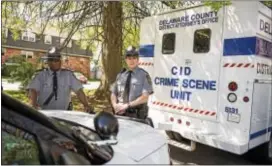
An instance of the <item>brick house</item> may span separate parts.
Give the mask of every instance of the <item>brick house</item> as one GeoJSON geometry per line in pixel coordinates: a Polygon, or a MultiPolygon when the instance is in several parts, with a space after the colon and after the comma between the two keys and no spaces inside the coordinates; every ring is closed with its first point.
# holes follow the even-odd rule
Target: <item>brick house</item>
{"type": "MultiPolygon", "coordinates": [[[[32,63],[36,63],[38,59],[44,56],[46,52],[50,46],[60,46],[64,42],[65,38],[49,35],[38,35],[32,32],[26,32],[22,31],[19,40],[13,40],[11,31],[5,29],[1,29],[5,31],[4,36],[5,40],[2,40],[2,46],[1,46],[4,50],[4,56],[2,56],[2,63],[4,63],[9,57],[14,56],[24,56],[28,61],[32,63]]],[[[71,70],[80,72],[86,76],[86,77],[90,78],[90,59],[92,55],[92,51],[82,49],[76,42],[76,40],[71,40],[68,44],[62,51],[62,67],[67,68],[71,70]]]]}

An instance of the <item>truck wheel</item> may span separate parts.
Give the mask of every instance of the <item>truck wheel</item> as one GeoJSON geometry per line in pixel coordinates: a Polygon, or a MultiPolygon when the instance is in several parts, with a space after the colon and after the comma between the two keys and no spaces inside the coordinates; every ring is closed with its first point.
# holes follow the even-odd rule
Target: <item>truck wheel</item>
{"type": "Polygon", "coordinates": [[[265,160],[265,163],[269,162],[267,163],[272,164],[272,137],[271,135],[270,141],[264,144],[259,147],[256,148],[259,150],[253,152],[255,152],[254,154],[260,158],[261,158],[265,160]]]}
{"type": "Polygon", "coordinates": [[[167,135],[170,139],[174,140],[174,136],[172,131],[167,131],[169,130],[165,131],[167,135]]]}
{"type": "Polygon", "coordinates": [[[272,134],[270,140],[267,144],[267,159],[270,164],[272,164],[272,134]]]}

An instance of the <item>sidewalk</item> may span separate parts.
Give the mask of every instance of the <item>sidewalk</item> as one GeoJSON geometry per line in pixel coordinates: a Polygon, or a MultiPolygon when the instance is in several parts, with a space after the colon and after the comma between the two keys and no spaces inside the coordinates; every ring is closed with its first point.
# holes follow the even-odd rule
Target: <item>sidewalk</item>
{"type": "MultiPolygon", "coordinates": [[[[3,90],[19,90],[20,82],[9,83],[6,79],[2,79],[2,82],[3,90]]],[[[97,81],[93,82],[88,82],[87,84],[83,84],[84,89],[91,90],[97,89],[99,87],[100,83],[100,81],[97,81]]]]}

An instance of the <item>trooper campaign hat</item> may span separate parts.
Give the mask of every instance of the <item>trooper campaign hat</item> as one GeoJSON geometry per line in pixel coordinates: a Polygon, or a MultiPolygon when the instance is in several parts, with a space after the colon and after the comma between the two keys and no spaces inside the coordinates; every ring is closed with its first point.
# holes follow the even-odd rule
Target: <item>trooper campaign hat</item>
{"type": "Polygon", "coordinates": [[[59,48],[52,46],[54,47],[51,47],[49,48],[45,58],[49,60],[56,60],[61,59],[61,55],[60,50],[59,48]]]}
{"type": "Polygon", "coordinates": [[[138,57],[139,55],[139,53],[135,46],[129,46],[126,51],[125,53],[125,57],[136,56],[138,57]]]}

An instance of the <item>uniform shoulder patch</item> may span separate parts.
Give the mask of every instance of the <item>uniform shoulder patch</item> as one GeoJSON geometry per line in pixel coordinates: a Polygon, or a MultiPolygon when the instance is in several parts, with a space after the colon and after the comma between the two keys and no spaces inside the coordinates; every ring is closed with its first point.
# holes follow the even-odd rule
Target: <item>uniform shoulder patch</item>
{"type": "Polygon", "coordinates": [[[149,84],[152,85],[152,81],[150,76],[147,72],[146,77],[146,78],[149,84]]]}

